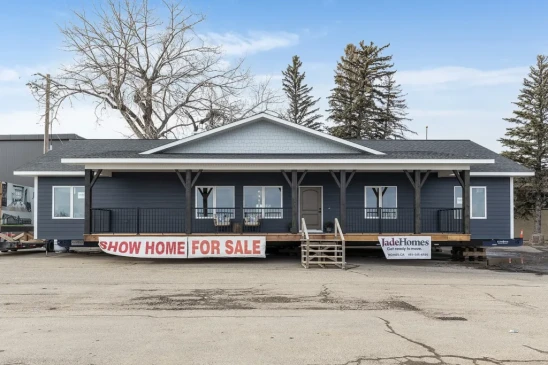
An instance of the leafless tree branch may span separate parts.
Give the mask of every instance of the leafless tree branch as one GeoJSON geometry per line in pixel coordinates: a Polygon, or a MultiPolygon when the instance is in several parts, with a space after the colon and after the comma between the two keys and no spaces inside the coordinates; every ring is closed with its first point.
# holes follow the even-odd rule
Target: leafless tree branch
{"type": "MultiPolygon", "coordinates": [[[[52,78],[51,87],[52,114],[55,119],[61,106],[79,97],[93,100],[98,108],[118,110],[137,138],[154,139],[182,135],[187,128],[196,131],[213,128],[273,107],[281,102],[278,94],[271,90],[268,82],[256,82],[241,60],[231,63],[224,60],[221,47],[207,45],[194,30],[205,19],[203,15],[193,13],[178,3],[162,3],[169,14],[165,20],[156,17],[147,0],[107,0],[105,6],[95,8],[93,18],[82,12],[74,12],[76,21],[61,29],[65,43],[65,49],[74,55],[74,63],[60,68],[59,73],[52,78]]],[[[34,79],[28,84],[34,96],[41,104],[45,102],[45,75],[38,73],[34,79]]]]}

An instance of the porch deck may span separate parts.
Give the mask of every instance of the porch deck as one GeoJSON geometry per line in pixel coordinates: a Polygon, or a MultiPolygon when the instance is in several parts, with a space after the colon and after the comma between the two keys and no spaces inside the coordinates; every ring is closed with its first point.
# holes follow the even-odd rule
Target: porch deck
{"type": "MultiPolygon", "coordinates": [[[[470,234],[440,233],[423,233],[419,234],[407,233],[387,233],[383,234],[373,233],[350,233],[345,235],[345,240],[348,242],[378,243],[378,236],[384,236],[388,235],[395,236],[431,236],[433,242],[470,242],[470,234]]],[[[200,237],[205,235],[210,236],[232,236],[236,237],[241,236],[265,236],[267,242],[299,242],[301,238],[301,234],[283,233],[210,233],[202,234],[196,233],[188,234],[180,233],[170,234],[148,233],[141,233],[136,235],[143,236],[160,237],[164,236],[177,237],[200,237]]],[[[84,235],[85,242],[98,242],[100,237],[117,236],[137,236],[133,233],[103,233],[99,234],[84,235]]],[[[334,234],[320,233],[310,233],[310,240],[330,239],[334,239],[334,234]]]]}

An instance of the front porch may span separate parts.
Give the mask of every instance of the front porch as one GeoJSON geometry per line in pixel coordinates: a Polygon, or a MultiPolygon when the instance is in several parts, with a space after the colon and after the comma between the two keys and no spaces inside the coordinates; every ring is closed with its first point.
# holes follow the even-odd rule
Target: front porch
{"type": "Polygon", "coordinates": [[[429,235],[434,242],[470,241],[470,206],[467,194],[470,184],[469,170],[452,171],[454,177],[444,177],[444,189],[451,192],[450,198],[437,187],[439,178],[428,170],[375,172],[365,171],[313,171],[245,172],[191,171],[108,172],[108,177],[101,176],[101,171],[85,170],[85,214],[84,237],[86,241],[96,242],[99,236],[116,235],[137,235],[146,236],[260,235],[270,242],[300,241],[301,219],[305,219],[311,235],[317,239],[332,237],[333,221],[337,218],[348,241],[363,242],[377,242],[379,235],[429,235]],[[463,187],[462,208],[454,208],[447,203],[453,201],[453,187],[455,183],[463,187]],[[150,192],[144,196],[134,195],[138,188],[150,192]],[[423,193],[422,189],[430,176],[429,192],[423,193]],[[115,188],[119,195],[108,198],[110,190],[115,188]],[[422,195],[428,198],[427,204],[422,204],[422,195]],[[161,201],[157,206],[153,201],[161,201]]]}

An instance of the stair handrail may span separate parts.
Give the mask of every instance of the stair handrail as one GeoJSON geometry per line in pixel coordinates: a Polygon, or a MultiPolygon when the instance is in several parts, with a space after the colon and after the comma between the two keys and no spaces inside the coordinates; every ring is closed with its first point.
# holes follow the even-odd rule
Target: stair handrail
{"type": "Polygon", "coordinates": [[[310,239],[306,224],[304,218],[301,219],[302,232],[302,236],[307,240],[309,240],[310,239]]]}
{"type": "Polygon", "coordinates": [[[340,224],[337,218],[335,218],[335,239],[339,234],[341,239],[344,243],[345,240],[340,224]]]}
{"type": "Polygon", "coordinates": [[[334,222],[335,228],[335,237],[336,239],[339,234],[340,236],[341,241],[342,257],[342,263],[341,268],[344,270],[346,267],[346,254],[345,239],[339,222],[337,218],[335,218],[335,224],[334,222]]]}
{"type": "Polygon", "coordinates": [[[306,240],[305,244],[306,249],[304,265],[305,268],[308,269],[310,265],[310,259],[309,254],[310,256],[310,239],[305,220],[303,217],[301,220],[302,235],[305,239],[306,240]]]}

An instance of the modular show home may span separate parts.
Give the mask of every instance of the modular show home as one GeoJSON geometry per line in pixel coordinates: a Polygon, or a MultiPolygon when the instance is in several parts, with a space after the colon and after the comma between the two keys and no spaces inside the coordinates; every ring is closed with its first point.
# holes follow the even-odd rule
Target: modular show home
{"type": "Polygon", "coordinates": [[[35,205],[35,238],[72,242],[98,243],[100,237],[116,236],[179,237],[259,237],[268,244],[276,242],[299,242],[304,223],[311,237],[330,238],[338,222],[347,242],[366,245],[377,245],[379,236],[429,236],[434,243],[449,245],[472,245],[488,240],[513,238],[513,181],[515,177],[532,176],[534,172],[469,140],[343,140],[263,113],[237,122],[178,140],[73,140],[18,169],[15,175],[34,177],[35,205]]]}

